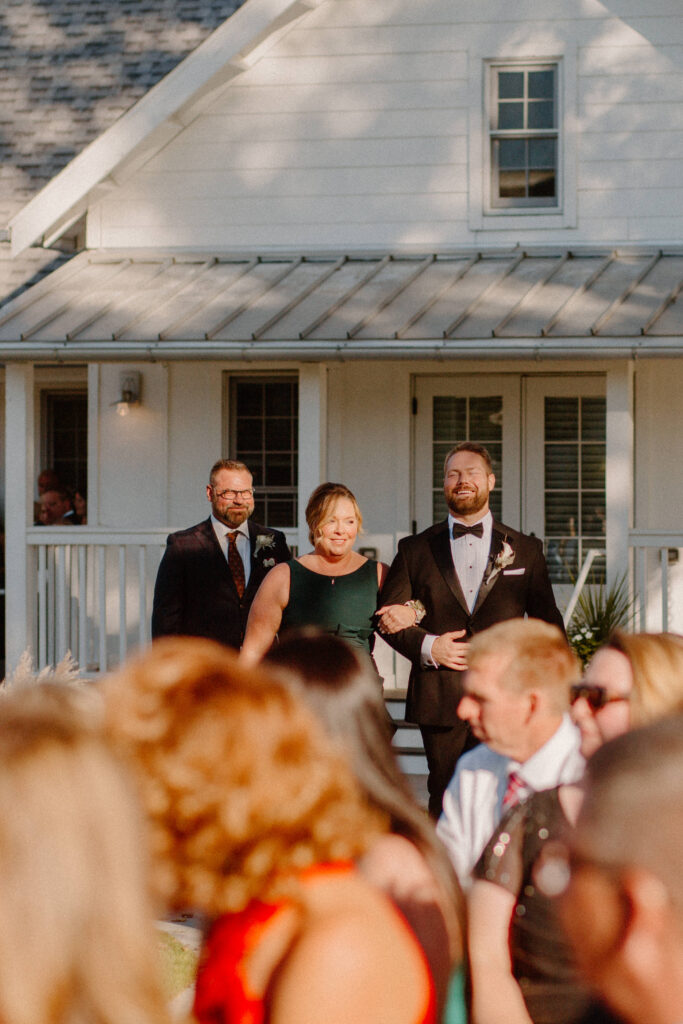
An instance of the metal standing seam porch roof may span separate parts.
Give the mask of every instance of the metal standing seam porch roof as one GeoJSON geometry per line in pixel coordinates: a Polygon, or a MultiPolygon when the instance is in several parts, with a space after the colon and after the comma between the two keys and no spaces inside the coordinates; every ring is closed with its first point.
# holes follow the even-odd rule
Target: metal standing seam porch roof
{"type": "Polygon", "coordinates": [[[258,257],[186,254],[84,252],[0,309],[0,359],[157,358],[257,358],[452,357],[659,355],[683,353],[683,313],[676,301],[683,284],[683,250],[582,252],[517,250],[434,255],[268,256],[258,257]]]}

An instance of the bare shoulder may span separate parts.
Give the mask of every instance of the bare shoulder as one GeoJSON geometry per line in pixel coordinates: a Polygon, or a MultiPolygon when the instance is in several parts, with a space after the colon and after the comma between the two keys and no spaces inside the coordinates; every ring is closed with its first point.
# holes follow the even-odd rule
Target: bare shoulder
{"type": "Polygon", "coordinates": [[[343,901],[312,912],[303,933],[278,974],[272,997],[270,1024],[320,1024],[343,1024],[372,1021],[378,1024],[415,1024],[424,1008],[428,990],[428,975],[414,940],[387,900],[364,883],[345,893],[343,901]]]}
{"type": "Polygon", "coordinates": [[[420,894],[423,898],[429,894],[436,896],[438,892],[438,885],[426,860],[416,845],[403,836],[388,834],[380,837],[364,855],[359,865],[362,874],[374,885],[394,897],[406,893],[420,894]]]}

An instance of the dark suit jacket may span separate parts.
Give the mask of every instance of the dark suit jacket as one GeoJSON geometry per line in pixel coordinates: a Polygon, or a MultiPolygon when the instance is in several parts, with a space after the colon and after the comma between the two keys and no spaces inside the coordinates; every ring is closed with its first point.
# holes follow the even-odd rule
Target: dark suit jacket
{"type": "Polygon", "coordinates": [[[154,639],[167,635],[187,635],[207,637],[238,649],[242,643],[249,609],[258,588],[269,569],[263,563],[273,558],[276,563],[289,560],[290,554],[284,535],[280,531],[269,529],[249,521],[248,526],[251,544],[251,572],[243,597],[239,598],[227,561],[216,538],[212,523],[209,518],[194,527],[169,535],[156,579],[152,619],[152,635],[154,639]],[[255,554],[255,540],[256,536],[271,536],[274,542],[271,546],[263,547],[255,554]]]}
{"type": "Polygon", "coordinates": [[[401,540],[380,596],[380,604],[402,603],[412,598],[421,600],[427,612],[420,625],[382,638],[412,662],[406,706],[406,720],[426,725],[454,725],[458,720],[456,711],[462,692],[461,673],[450,669],[423,668],[421,664],[421,644],[426,633],[439,635],[448,631],[466,629],[468,637],[498,622],[527,614],[556,625],[564,632],[562,617],[556,605],[540,540],[523,534],[494,521],[490,556],[485,579],[506,539],[514,551],[514,561],[488,582],[482,582],[473,611],[469,612],[451,557],[448,523],[444,521],[429,528],[421,534],[401,540]],[[509,572],[523,568],[523,573],[509,572]]]}

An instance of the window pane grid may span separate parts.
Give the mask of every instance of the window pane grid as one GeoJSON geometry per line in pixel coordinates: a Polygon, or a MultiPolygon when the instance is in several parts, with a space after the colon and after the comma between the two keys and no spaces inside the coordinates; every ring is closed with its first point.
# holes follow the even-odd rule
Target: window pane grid
{"type": "MultiPolygon", "coordinates": [[[[604,549],[605,539],[605,398],[545,398],[545,541],[550,575],[553,583],[574,583],[590,547],[604,549]]],[[[605,566],[603,557],[593,563],[588,583],[604,582],[605,566]]]]}
{"type": "Polygon", "coordinates": [[[557,206],[558,182],[558,141],[556,87],[556,66],[523,68],[493,68],[493,87],[494,101],[491,116],[491,201],[493,206],[557,206]]]}
{"type": "Polygon", "coordinates": [[[232,457],[244,462],[251,470],[254,478],[255,506],[254,516],[258,521],[277,528],[289,528],[298,526],[298,382],[291,379],[235,379],[231,383],[231,432],[229,449],[232,457]]]}

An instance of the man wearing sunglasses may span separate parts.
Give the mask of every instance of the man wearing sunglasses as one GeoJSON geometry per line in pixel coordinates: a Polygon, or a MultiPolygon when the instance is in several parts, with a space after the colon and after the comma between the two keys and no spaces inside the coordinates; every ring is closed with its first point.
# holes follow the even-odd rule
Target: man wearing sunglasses
{"type": "Polygon", "coordinates": [[[589,982],[625,1020],[637,1024],[679,1024],[683,1021],[683,752],[683,716],[677,715],[625,734],[605,744],[588,762],[586,793],[577,825],[562,863],[553,866],[556,895],[567,885],[561,904],[562,915],[580,967],[589,982]]]}
{"type": "Polygon", "coordinates": [[[168,635],[189,635],[211,638],[237,650],[241,646],[251,603],[262,580],[273,565],[288,560],[290,553],[283,533],[251,522],[250,517],[254,510],[253,477],[247,466],[234,460],[218,460],[212,468],[206,494],[212,510],[209,518],[191,528],[169,535],[166,550],[160,564],[155,587],[152,621],[153,639],[168,635]]]}

